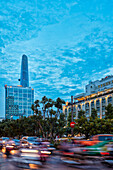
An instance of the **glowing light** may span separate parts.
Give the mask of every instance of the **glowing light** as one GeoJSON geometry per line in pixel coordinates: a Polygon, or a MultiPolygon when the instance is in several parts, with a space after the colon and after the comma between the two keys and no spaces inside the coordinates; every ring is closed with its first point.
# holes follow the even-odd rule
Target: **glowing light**
{"type": "Polygon", "coordinates": [[[2,153],[5,153],[6,151],[6,149],[4,148],[2,148],[2,153]]]}
{"type": "Polygon", "coordinates": [[[23,156],[28,157],[32,157],[30,158],[35,157],[41,157],[37,154],[27,153],[22,153],[21,156],[25,157],[23,156]]]}
{"type": "Polygon", "coordinates": [[[30,169],[37,169],[39,167],[37,165],[33,164],[29,164],[30,169]]]}
{"type": "Polygon", "coordinates": [[[24,149],[22,149],[21,152],[32,153],[38,153],[39,151],[38,150],[28,149],[30,150],[24,149]]]}
{"type": "Polygon", "coordinates": [[[46,154],[51,154],[51,152],[47,151],[41,151],[41,153],[46,154]]]}

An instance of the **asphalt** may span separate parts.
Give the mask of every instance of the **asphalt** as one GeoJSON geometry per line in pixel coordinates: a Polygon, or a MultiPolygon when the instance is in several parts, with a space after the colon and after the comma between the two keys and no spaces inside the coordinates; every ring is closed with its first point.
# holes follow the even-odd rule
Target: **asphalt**
{"type": "Polygon", "coordinates": [[[27,170],[29,169],[34,170],[32,169],[38,170],[36,169],[43,170],[110,170],[113,168],[110,168],[104,165],[99,161],[98,160],[94,161],[90,161],[85,164],[86,165],[81,164],[83,165],[73,164],[74,163],[70,164],[69,163],[69,162],[65,160],[62,161],[60,157],[61,156],[53,156],[48,159],[46,163],[44,163],[41,167],[37,167],[31,164],[29,168],[27,167],[29,166],[25,167],[25,165],[21,165],[21,167],[16,164],[14,164],[13,160],[12,162],[12,158],[3,158],[1,154],[0,159],[0,170],[27,170]]]}

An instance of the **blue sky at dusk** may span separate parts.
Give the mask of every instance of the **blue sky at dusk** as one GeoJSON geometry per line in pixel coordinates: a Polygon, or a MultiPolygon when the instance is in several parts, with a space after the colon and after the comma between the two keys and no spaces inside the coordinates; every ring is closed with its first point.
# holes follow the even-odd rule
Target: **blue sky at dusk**
{"type": "Polygon", "coordinates": [[[93,81],[109,75],[113,74],[113,0],[42,0],[0,0],[0,116],[4,115],[4,85],[19,85],[18,78],[20,78],[21,59],[23,54],[28,55],[29,65],[30,86],[35,89],[35,99],[40,99],[45,95],[49,98],[55,99],[60,97],[66,101],[70,101],[70,96],[83,92],[86,84],[91,80],[93,81]]]}

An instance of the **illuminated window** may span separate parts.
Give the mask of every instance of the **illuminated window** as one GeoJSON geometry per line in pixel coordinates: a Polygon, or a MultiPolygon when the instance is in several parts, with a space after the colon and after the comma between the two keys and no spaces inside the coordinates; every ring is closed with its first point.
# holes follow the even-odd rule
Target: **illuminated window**
{"type": "Polygon", "coordinates": [[[108,82],[106,82],[106,85],[108,85],[108,82]]]}
{"type": "Polygon", "coordinates": [[[100,88],[100,85],[98,85],[98,88],[100,88]]]}
{"type": "Polygon", "coordinates": [[[102,88],[102,83],[101,86],[102,88]]]}
{"type": "Polygon", "coordinates": [[[105,86],[105,83],[102,85],[105,86]]]}

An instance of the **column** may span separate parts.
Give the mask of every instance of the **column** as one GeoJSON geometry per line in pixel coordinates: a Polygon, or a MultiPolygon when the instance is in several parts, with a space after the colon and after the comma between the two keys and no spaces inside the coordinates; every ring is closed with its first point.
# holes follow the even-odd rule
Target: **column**
{"type": "Polygon", "coordinates": [[[86,115],[86,101],[84,104],[84,109],[86,115]]]}
{"type": "Polygon", "coordinates": [[[78,119],[78,105],[76,105],[76,119],[78,119]]]}
{"type": "Polygon", "coordinates": [[[100,119],[102,119],[102,98],[99,99],[100,103],[100,119]]]}
{"type": "Polygon", "coordinates": [[[96,100],[94,100],[94,107],[96,110],[96,100]]]}
{"type": "Polygon", "coordinates": [[[69,115],[69,107],[67,107],[67,119],[69,115]]]}
{"type": "Polygon", "coordinates": [[[65,115],[65,108],[67,107],[63,106],[63,112],[65,115]]]}
{"type": "Polygon", "coordinates": [[[84,112],[85,110],[85,103],[81,104],[81,108],[84,112]]]}
{"type": "Polygon", "coordinates": [[[108,104],[108,96],[105,97],[106,105],[107,107],[108,104]]]}
{"type": "Polygon", "coordinates": [[[89,116],[91,116],[91,102],[89,102],[89,116]]]}
{"type": "Polygon", "coordinates": [[[112,107],[113,105],[113,93],[112,95],[112,107]]]}

